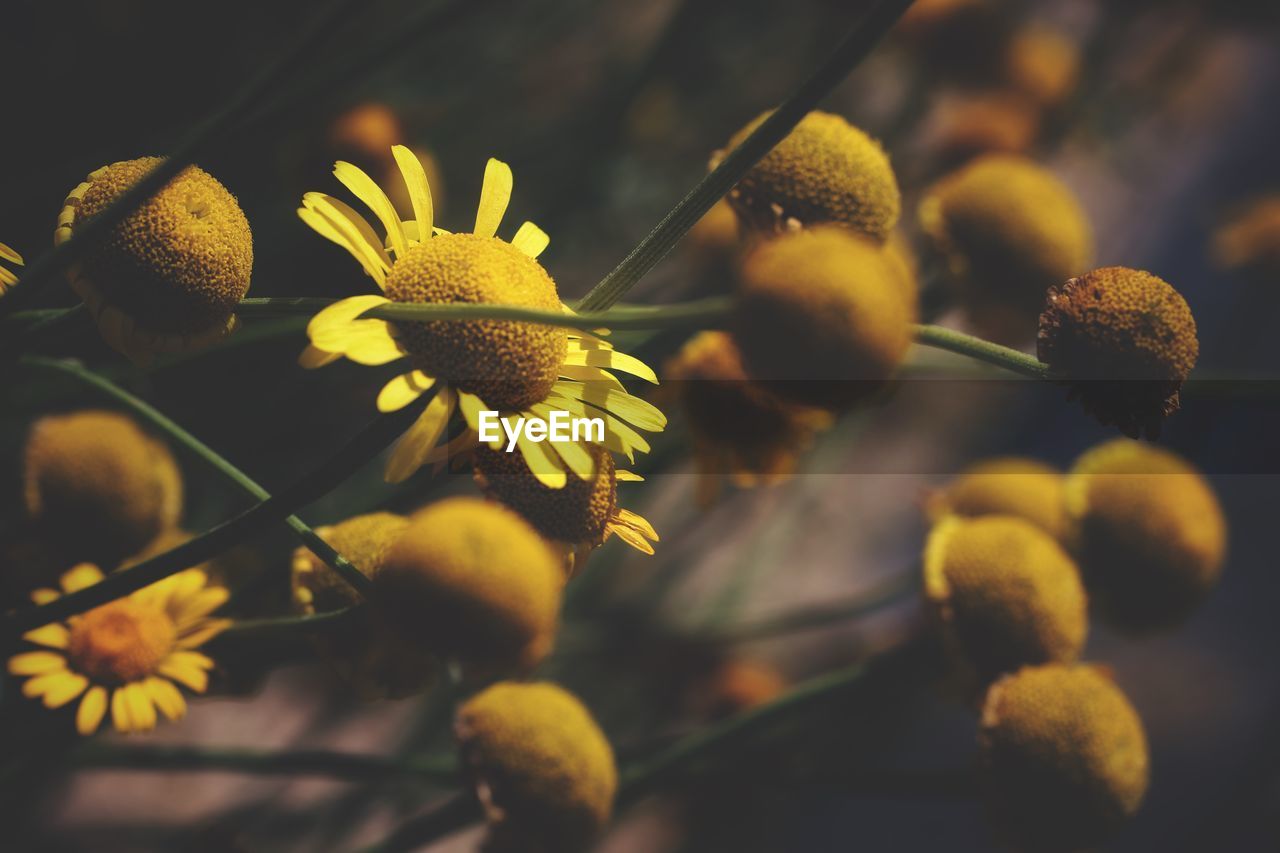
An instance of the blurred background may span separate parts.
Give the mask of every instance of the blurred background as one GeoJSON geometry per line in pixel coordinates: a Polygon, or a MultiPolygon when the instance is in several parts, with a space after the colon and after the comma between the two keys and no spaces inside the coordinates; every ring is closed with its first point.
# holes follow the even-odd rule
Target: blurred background
{"type": "MultiPolygon", "coordinates": [[[[1107,850],[1280,850],[1279,578],[1272,535],[1280,508],[1280,351],[1275,347],[1280,278],[1275,261],[1215,250],[1215,234],[1280,185],[1280,7],[1271,2],[1046,0],[920,3],[824,105],[885,142],[904,190],[903,229],[915,240],[914,207],[930,182],[980,151],[1024,152],[1046,164],[1078,193],[1098,233],[1098,265],[1122,264],[1156,272],[1187,297],[1199,325],[1202,371],[1160,439],[1210,475],[1230,521],[1231,555],[1216,593],[1179,632],[1133,640],[1094,626],[1086,656],[1108,663],[1148,726],[1154,775],[1144,809],[1107,850]],[[1032,57],[1014,64],[1015,43],[1032,57]]],[[[788,95],[855,21],[863,2],[727,0],[549,0],[545,3],[371,0],[286,70],[199,163],[236,194],[254,229],[256,265],[251,295],[348,295],[366,289],[358,267],[308,230],[293,212],[304,191],[335,191],[331,161],[349,158],[381,179],[393,142],[431,155],[438,219],[446,229],[470,225],[486,158],[506,159],[516,174],[510,222],[532,218],[553,238],[543,260],[566,300],[584,295],[687,192],[735,130],[788,95]]],[[[678,414],[638,468],[649,484],[622,487],[621,503],[651,519],[663,540],[652,558],[610,542],[596,554],[567,604],[565,632],[545,672],[584,697],[625,759],[692,727],[717,700],[739,705],[896,641],[921,618],[911,586],[926,528],[921,497],[976,458],[1022,453],[1062,467],[1109,436],[1052,385],[1010,380],[934,353],[918,353],[893,394],[822,433],[792,480],[771,488],[725,492],[711,509],[698,509],[688,435],[678,414]],[[902,590],[874,612],[815,627],[741,629],[886,589],[902,590]],[[725,698],[717,678],[736,665],[748,671],[725,698]]],[[[31,260],[47,249],[65,193],[101,164],[168,151],[292,41],[316,11],[314,3],[9,2],[1,35],[0,238],[31,260]]],[[[897,673],[734,754],[682,785],[621,814],[601,851],[824,851],[987,850],[995,846],[966,772],[975,758],[974,715],[910,673],[897,673]]],[[[259,778],[212,772],[67,771],[58,747],[0,779],[8,850],[341,850],[374,840],[442,794],[413,782],[259,778]]],[[[306,373],[295,366],[303,323],[262,320],[225,346],[134,371],[88,334],[56,345],[152,402],[274,491],[292,482],[366,424],[384,377],[348,363],[306,373]]],[[[413,756],[448,755],[439,696],[363,705],[308,652],[284,644],[231,666],[185,721],[151,735],[152,742],[260,749],[334,749],[413,756]]],[[[475,493],[468,474],[384,485],[378,460],[301,514],[316,525],[380,507],[408,510],[449,492],[475,493]]],[[[24,432],[37,415],[91,404],[82,387],[19,376],[0,374],[0,474],[12,485],[24,432]]],[[[715,240],[689,238],[627,297],[653,304],[726,292],[733,284],[715,240]]],[[[283,613],[291,539],[278,533],[228,556],[241,616],[283,613]]],[[[242,498],[185,457],[188,530],[205,530],[242,506],[242,498]]],[[[619,346],[659,366],[687,334],[621,335],[619,346]]],[[[6,694],[3,709],[8,745],[48,734],[6,694]]],[[[920,262],[930,320],[963,325],[929,289],[930,260],[920,262]]],[[[75,304],[69,287],[47,287],[43,306],[75,304]]],[[[18,518],[17,489],[5,488],[0,518],[18,518]]],[[[431,849],[472,849],[474,831],[431,849]]]]}

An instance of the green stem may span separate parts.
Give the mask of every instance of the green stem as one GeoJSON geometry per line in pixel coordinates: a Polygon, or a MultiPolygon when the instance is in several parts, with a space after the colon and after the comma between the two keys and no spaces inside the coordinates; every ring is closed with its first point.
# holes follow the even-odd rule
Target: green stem
{"type": "Polygon", "coordinates": [[[239,749],[159,745],[123,746],[94,743],[73,752],[69,759],[79,769],[152,770],[175,771],[225,771],[256,775],[310,775],[352,780],[373,780],[391,777],[408,777],[436,783],[456,784],[457,769],[452,762],[445,763],[394,759],[381,756],[314,750],[283,752],[269,752],[239,749]]]}
{"type": "MultiPolygon", "coordinates": [[[[504,320],[531,322],[553,326],[589,330],[605,327],[620,330],[661,328],[723,320],[733,305],[729,298],[710,298],[691,302],[660,306],[630,306],[597,313],[571,314],[498,304],[442,303],[395,303],[378,306],[364,313],[363,317],[397,321],[504,320]]],[[[312,315],[332,304],[337,300],[313,297],[269,297],[242,300],[236,312],[245,317],[259,317],[303,314],[312,315]]]]}
{"type": "MultiPolygon", "coordinates": [[[[289,518],[295,511],[329,492],[403,433],[420,414],[430,394],[400,411],[379,416],[335,454],[285,490],[265,499],[234,517],[171,550],[108,577],[101,582],[43,605],[25,608],[0,617],[0,635],[16,634],[78,614],[133,592],[184,569],[208,561],[271,525],[289,518]]],[[[323,551],[328,547],[317,537],[309,546],[323,551]]]]}
{"type": "Polygon", "coordinates": [[[758,162],[791,132],[793,128],[865,58],[905,11],[913,0],[880,0],[853,28],[827,61],[814,72],[796,91],[692,189],[626,257],[622,262],[588,293],[577,306],[581,311],[600,311],[613,305],[662,259],[705,214],[722,197],[758,162]]]}
{"type": "Polygon", "coordinates": [[[841,623],[873,613],[884,607],[900,602],[914,594],[918,586],[918,578],[915,572],[902,572],[862,593],[846,600],[729,626],[708,635],[709,641],[728,644],[767,639],[841,623]]]}
{"type": "MultiPolygon", "coordinates": [[[[157,409],[108,380],[72,363],[36,357],[27,357],[20,361],[25,366],[69,375],[109,396],[167,435],[201,459],[248,495],[259,501],[266,501],[272,496],[241,470],[157,409]]],[[[359,569],[344,558],[308,525],[295,515],[289,515],[284,521],[305,545],[363,595],[369,593],[370,581],[359,569]]]]}
{"type": "Polygon", "coordinates": [[[916,325],[915,330],[915,339],[919,344],[960,354],[1007,370],[1032,379],[1048,379],[1049,367],[1031,355],[963,333],[935,325],[916,325]]]}
{"type": "Polygon", "coordinates": [[[288,616],[236,621],[222,632],[219,637],[258,633],[268,633],[280,631],[303,631],[324,630],[343,623],[356,610],[354,606],[332,611],[301,616],[288,616]]]}

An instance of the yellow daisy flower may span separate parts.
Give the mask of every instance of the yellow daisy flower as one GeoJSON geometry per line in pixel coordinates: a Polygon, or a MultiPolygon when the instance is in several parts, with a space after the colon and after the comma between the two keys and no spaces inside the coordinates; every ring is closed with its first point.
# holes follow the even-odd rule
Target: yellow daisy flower
{"type": "MultiPolygon", "coordinates": [[[[44,648],[12,656],[7,669],[11,675],[28,677],[21,691],[28,698],[41,698],[46,708],[57,709],[82,696],[76,715],[76,728],[82,736],[96,732],[109,707],[116,730],[123,733],[152,731],[157,722],[157,711],[170,721],[184,716],[187,702],[174,682],[200,694],[207,688],[207,672],[215,662],[195,650],[230,625],[230,620],[209,618],[209,614],[228,600],[226,589],[208,585],[204,571],[189,569],[61,623],[53,623],[25,633],[24,640],[44,648]]],[[[39,589],[32,593],[32,600],[42,605],[100,582],[104,574],[92,564],[80,564],[61,577],[61,590],[39,589]]]]}
{"type": "MultiPolygon", "coordinates": [[[[24,264],[23,259],[19,253],[7,245],[0,243],[0,260],[20,266],[24,264]]],[[[18,281],[17,276],[11,271],[0,265],[0,296],[18,281]]]]}
{"type": "MultiPolygon", "coordinates": [[[[563,328],[496,320],[411,322],[359,319],[368,310],[392,302],[497,303],[544,310],[571,310],[560,302],[554,281],[536,260],[550,240],[534,223],[524,222],[509,243],[496,236],[514,184],[510,167],[495,159],[488,160],[473,233],[450,233],[434,226],[431,190],[422,164],[407,147],[391,149],[409,192],[415,219],[402,220],[386,194],[366,173],[347,162],[335,163],[334,175],[373,212],[386,234],[381,239],[360,214],[338,199],[321,193],[306,193],[299,215],[307,225],[352,254],[385,295],[361,295],[339,301],[315,315],[307,329],[311,344],[299,359],[304,368],[320,367],[344,356],[363,365],[381,365],[407,357],[410,369],[387,383],[376,400],[380,412],[398,411],[434,387],[437,393],[393,451],[385,473],[390,482],[404,481],[423,465],[476,445],[481,411],[497,411],[505,418],[548,419],[552,411],[566,411],[571,418],[600,418],[605,424],[603,445],[630,458],[650,447],[636,430],[661,431],[667,419],[652,405],[628,394],[607,367],[657,382],[654,372],[637,359],[617,352],[602,337],[563,328]],[[467,428],[446,445],[437,448],[455,410],[461,412],[467,428]]],[[[562,488],[569,470],[585,481],[596,475],[588,441],[534,441],[522,434],[518,446],[531,471],[550,488],[562,488]]]]}

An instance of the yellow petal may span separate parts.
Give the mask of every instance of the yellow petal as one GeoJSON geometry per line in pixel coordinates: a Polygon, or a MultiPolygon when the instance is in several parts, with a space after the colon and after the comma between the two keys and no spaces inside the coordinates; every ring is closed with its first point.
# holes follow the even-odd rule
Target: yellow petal
{"type": "Polygon", "coordinates": [[[615,469],[615,480],[621,482],[643,482],[645,478],[637,473],[621,469],[615,469]]]}
{"type": "Polygon", "coordinates": [[[322,236],[347,250],[378,285],[383,286],[392,261],[369,225],[353,210],[337,199],[318,193],[309,193],[304,196],[303,205],[297,212],[302,221],[322,236]]]}
{"type": "Polygon", "coordinates": [[[659,541],[660,537],[647,519],[625,508],[619,507],[615,510],[614,520],[636,530],[653,541],[659,541]]]}
{"type": "Polygon", "coordinates": [[[549,488],[556,489],[563,488],[567,482],[567,476],[564,464],[558,455],[551,452],[545,443],[537,443],[529,441],[519,441],[517,445],[530,471],[540,483],[549,488]]]}
{"type": "Polygon", "coordinates": [[[630,546],[644,553],[651,555],[655,553],[653,546],[638,532],[624,525],[614,524],[609,524],[607,530],[616,535],[630,546]]]}
{"type": "Polygon", "coordinates": [[[168,720],[173,721],[180,719],[185,715],[187,707],[186,701],[178,689],[170,682],[162,678],[151,676],[145,680],[144,685],[146,690],[155,706],[168,720]]]}
{"type": "Polygon", "coordinates": [[[23,265],[23,260],[20,254],[7,245],[0,243],[0,258],[18,265],[23,265]]]}
{"type": "Polygon", "coordinates": [[[634,451],[645,453],[649,452],[650,446],[646,439],[628,424],[609,413],[597,408],[585,404],[574,398],[566,397],[558,393],[553,393],[547,398],[549,404],[582,416],[603,418],[605,425],[605,435],[604,446],[613,452],[625,454],[634,462],[634,451]]]}
{"type": "Polygon", "coordinates": [[[315,369],[326,365],[341,358],[341,353],[328,352],[317,348],[313,345],[308,345],[300,355],[298,359],[298,364],[305,369],[315,369]]]}
{"type": "Polygon", "coordinates": [[[513,246],[531,258],[536,258],[549,246],[550,239],[548,235],[532,222],[525,221],[520,227],[511,242],[513,246]]]}
{"type": "Polygon", "coordinates": [[[403,256],[408,247],[399,216],[393,204],[385,193],[369,175],[355,165],[345,161],[339,161],[335,164],[333,172],[336,178],[364,203],[374,214],[382,224],[390,244],[397,257],[403,256]]]}
{"type": "Polygon", "coordinates": [[[130,713],[130,707],[123,687],[114,690],[111,697],[111,708],[114,727],[118,732],[127,734],[134,730],[130,713]]]}
{"type": "Polygon", "coordinates": [[[197,648],[224,631],[233,624],[231,619],[207,619],[198,623],[180,635],[176,644],[178,649],[192,649],[197,648]]]}
{"type": "Polygon", "coordinates": [[[644,379],[654,384],[658,383],[657,376],[650,367],[632,356],[610,349],[592,349],[567,352],[564,362],[565,365],[582,365],[601,368],[610,368],[622,371],[644,379]]]}
{"type": "Polygon", "coordinates": [[[212,667],[213,663],[208,657],[194,651],[180,650],[172,653],[157,669],[158,673],[182,684],[198,694],[207,690],[207,669],[212,667]]]}
{"type": "Polygon", "coordinates": [[[134,730],[144,732],[153,730],[157,722],[157,716],[155,706],[148,691],[142,681],[126,684],[120,691],[125,693],[134,730]]]}
{"type": "Polygon", "coordinates": [[[0,286],[7,287],[15,284],[18,280],[17,276],[8,270],[0,266],[0,286]]]}
{"type": "Polygon", "coordinates": [[[513,186],[513,176],[510,168],[505,162],[490,158],[486,166],[482,190],[477,212],[474,233],[481,236],[493,237],[497,231],[509,202],[513,186]]]}
{"type": "Polygon", "coordinates": [[[588,403],[624,419],[639,428],[648,431],[661,431],[666,425],[666,418],[661,411],[646,401],[623,392],[601,386],[563,380],[556,382],[555,388],[562,396],[569,396],[588,403]]]}
{"type": "Polygon", "coordinates": [[[366,294],[341,299],[327,306],[312,317],[307,326],[307,335],[312,339],[333,329],[344,327],[357,320],[361,315],[377,306],[391,303],[386,297],[376,294],[366,294]]]}
{"type": "Polygon", "coordinates": [[[102,686],[93,686],[85,694],[79,705],[76,718],[76,728],[80,735],[87,736],[97,731],[107,707],[107,690],[102,686]]]}
{"type": "Polygon", "coordinates": [[[223,605],[229,599],[229,593],[225,588],[214,586],[202,590],[199,594],[188,600],[176,616],[175,621],[180,630],[193,625],[199,620],[223,605]]]}
{"type": "Polygon", "coordinates": [[[424,463],[427,456],[446,429],[455,404],[455,393],[452,388],[445,386],[440,389],[408,431],[399,439],[388,460],[385,475],[387,482],[397,483],[406,480],[424,463]]]}
{"type": "Polygon", "coordinates": [[[77,697],[89,686],[89,680],[83,675],[69,671],[56,676],[56,681],[44,691],[43,702],[46,708],[55,709],[61,707],[77,697]]]}
{"type": "Polygon", "coordinates": [[[394,377],[380,390],[376,404],[378,411],[385,413],[397,411],[412,403],[435,384],[435,379],[418,370],[416,370],[394,377]]]}
{"type": "Polygon", "coordinates": [[[393,156],[401,172],[412,203],[417,235],[416,239],[420,242],[430,236],[433,225],[433,203],[429,183],[422,164],[410,149],[402,145],[394,145],[392,149],[393,156]]]}
{"type": "Polygon", "coordinates": [[[468,426],[478,433],[480,429],[480,412],[486,409],[485,403],[473,394],[458,392],[458,404],[468,426]]]}
{"type": "Polygon", "coordinates": [[[339,352],[349,359],[362,365],[375,366],[386,364],[404,357],[404,353],[390,333],[390,326],[383,320],[358,320],[343,326],[326,330],[312,339],[319,348],[339,352]]]}
{"type": "Polygon", "coordinates": [[[46,604],[61,597],[61,593],[56,590],[45,588],[40,588],[32,591],[30,595],[32,601],[37,604],[46,604]]]}
{"type": "Polygon", "coordinates": [[[559,377],[580,381],[585,383],[598,382],[615,389],[625,391],[625,387],[615,376],[600,368],[581,365],[562,364],[558,370],[559,377]]]}
{"type": "Polygon", "coordinates": [[[8,667],[8,673],[17,676],[28,676],[39,675],[55,671],[66,669],[66,660],[64,656],[58,653],[49,651],[33,651],[16,655],[9,660],[8,667]]]}
{"type": "Polygon", "coordinates": [[[74,567],[63,575],[61,579],[61,585],[65,593],[70,594],[93,585],[102,580],[104,574],[95,566],[88,563],[83,563],[74,567]]]}
{"type": "Polygon", "coordinates": [[[34,644],[57,649],[66,649],[69,639],[69,632],[65,626],[58,623],[53,623],[28,632],[23,635],[23,639],[34,644]]]}

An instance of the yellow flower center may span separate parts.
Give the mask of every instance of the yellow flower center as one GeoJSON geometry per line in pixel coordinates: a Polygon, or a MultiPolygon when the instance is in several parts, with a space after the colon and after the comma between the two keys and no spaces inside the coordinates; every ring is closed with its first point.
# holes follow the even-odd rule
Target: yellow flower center
{"type": "Polygon", "coordinates": [[[95,681],[110,684],[128,683],[152,674],[173,649],[177,634],[176,625],[163,610],[146,606],[129,599],[120,599],[90,611],[71,623],[67,657],[75,669],[95,681]]]}
{"type": "MultiPolygon", "coordinates": [[[[401,322],[393,324],[396,338],[409,353],[415,367],[480,397],[489,407],[500,410],[520,410],[545,398],[556,380],[567,349],[567,333],[560,328],[508,321],[464,321],[401,322]]],[[[550,311],[562,310],[554,282],[538,262],[502,240],[470,234],[444,234],[413,247],[393,265],[385,285],[386,295],[395,302],[474,303],[504,304],[550,311]]]]}
{"type": "MultiPolygon", "coordinates": [[[[200,168],[191,165],[111,231],[111,235],[85,257],[85,273],[108,298],[147,329],[169,333],[196,333],[224,323],[248,289],[253,263],[252,237],[248,221],[233,195],[218,181],[200,168]]],[[[162,162],[162,158],[148,157],[115,163],[95,174],[77,209],[77,223],[100,213],[162,162]]]]}

